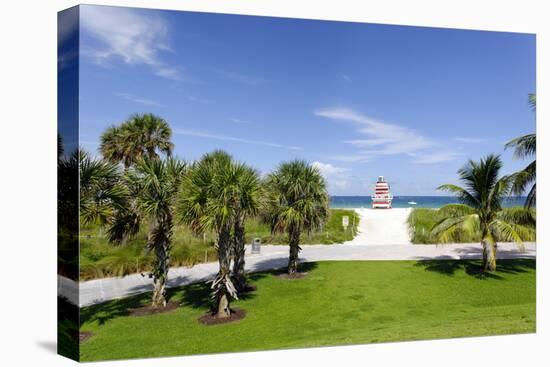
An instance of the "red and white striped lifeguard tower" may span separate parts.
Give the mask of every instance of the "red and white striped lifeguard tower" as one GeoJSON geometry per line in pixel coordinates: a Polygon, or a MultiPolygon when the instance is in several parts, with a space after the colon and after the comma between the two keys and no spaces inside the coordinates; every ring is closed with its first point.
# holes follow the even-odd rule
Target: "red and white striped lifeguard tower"
{"type": "Polygon", "coordinates": [[[389,184],[385,181],[384,176],[379,176],[376,183],[374,193],[371,197],[372,201],[372,208],[375,209],[379,208],[380,209],[391,209],[393,196],[390,192],[389,184]]]}

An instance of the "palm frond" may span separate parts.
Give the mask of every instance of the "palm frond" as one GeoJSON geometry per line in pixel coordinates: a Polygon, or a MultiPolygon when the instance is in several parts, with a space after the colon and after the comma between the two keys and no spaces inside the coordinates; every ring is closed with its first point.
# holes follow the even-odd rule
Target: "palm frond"
{"type": "Polygon", "coordinates": [[[514,148],[514,154],[513,154],[516,159],[521,159],[531,157],[536,154],[536,134],[527,134],[511,140],[505,146],[506,149],[514,148]]]}
{"type": "Polygon", "coordinates": [[[536,109],[536,94],[534,93],[529,93],[528,96],[528,102],[533,111],[537,110],[536,109]]]}
{"type": "Polygon", "coordinates": [[[451,243],[455,239],[460,226],[467,218],[467,216],[461,216],[457,217],[444,218],[435,224],[431,231],[431,235],[438,241],[442,243],[451,243]]]}
{"type": "Polygon", "coordinates": [[[502,220],[497,219],[492,222],[490,226],[493,233],[495,237],[507,242],[512,242],[516,243],[519,248],[523,251],[524,247],[523,239],[531,237],[534,231],[533,229],[525,226],[508,223],[502,220]]]}
{"type": "Polygon", "coordinates": [[[480,204],[479,199],[475,197],[469,192],[465,189],[457,185],[451,184],[445,184],[438,187],[437,190],[447,191],[456,195],[460,201],[467,205],[474,207],[478,207],[480,204]]]}
{"type": "Polygon", "coordinates": [[[536,161],[533,161],[526,167],[522,170],[515,173],[510,176],[512,181],[512,185],[511,190],[513,194],[520,195],[524,193],[530,185],[534,184],[536,180],[536,161]]]}
{"type": "Polygon", "coordinates": [[[536,184],[534,184],[531,189],[526,199],[525,206],[525,207],[529,209],[535,206],[536,204],[536,184]]]}
{"type": "Polygon", "coordinates": [[[520,225],[527,226],[532,228],[536,228],[536,219],[534,211],[529,209],[515,207],[513,208],[506,208],[497,213],[496,219],[501,220],[507,223],[520,225]]]}

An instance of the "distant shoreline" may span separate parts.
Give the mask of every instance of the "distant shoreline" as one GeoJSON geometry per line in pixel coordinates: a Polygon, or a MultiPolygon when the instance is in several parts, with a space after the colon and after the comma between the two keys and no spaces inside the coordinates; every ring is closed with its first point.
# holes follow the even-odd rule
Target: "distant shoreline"
{"type": "MultiPolygon", "coordinates": [[[[438,209],[445,205],[459,203],[458,199],[453,196],[394,196],[392,204],[393,208],[423,208],[438,209]]],[[[372,201],[370,195],[368,196],[331,196],[330,201],[330,208],[335,209],[352,209],[371,208],[372,201]]],[[[511,197],[503,200],[503,207],[522,207],[525,201],[525,197],[511,197]]]]}

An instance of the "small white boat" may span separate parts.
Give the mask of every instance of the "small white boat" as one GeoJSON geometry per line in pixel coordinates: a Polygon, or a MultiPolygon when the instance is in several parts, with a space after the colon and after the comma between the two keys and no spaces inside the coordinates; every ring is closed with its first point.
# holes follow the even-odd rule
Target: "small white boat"
{"type": "Polygon", "coordinates": [[[411,202],[408,202],[408,204],[413,205],[417,205],[417,203],[413,201],[409,201],[411,202]]]}

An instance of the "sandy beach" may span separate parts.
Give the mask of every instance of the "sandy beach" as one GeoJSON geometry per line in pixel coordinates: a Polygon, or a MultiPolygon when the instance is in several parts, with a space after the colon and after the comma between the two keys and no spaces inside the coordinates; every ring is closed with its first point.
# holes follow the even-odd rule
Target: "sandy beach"
{"type": "Polygon", "coordinates": [[[412,209],[408,208],[376,209],[356,208],[355,211],[360,215],[361,219],[358,228],[358,233],[352,241],[345,242],[345,245],[365,246],[378,245],[411,245],[407,223],[407,219],[412,209]]]}

